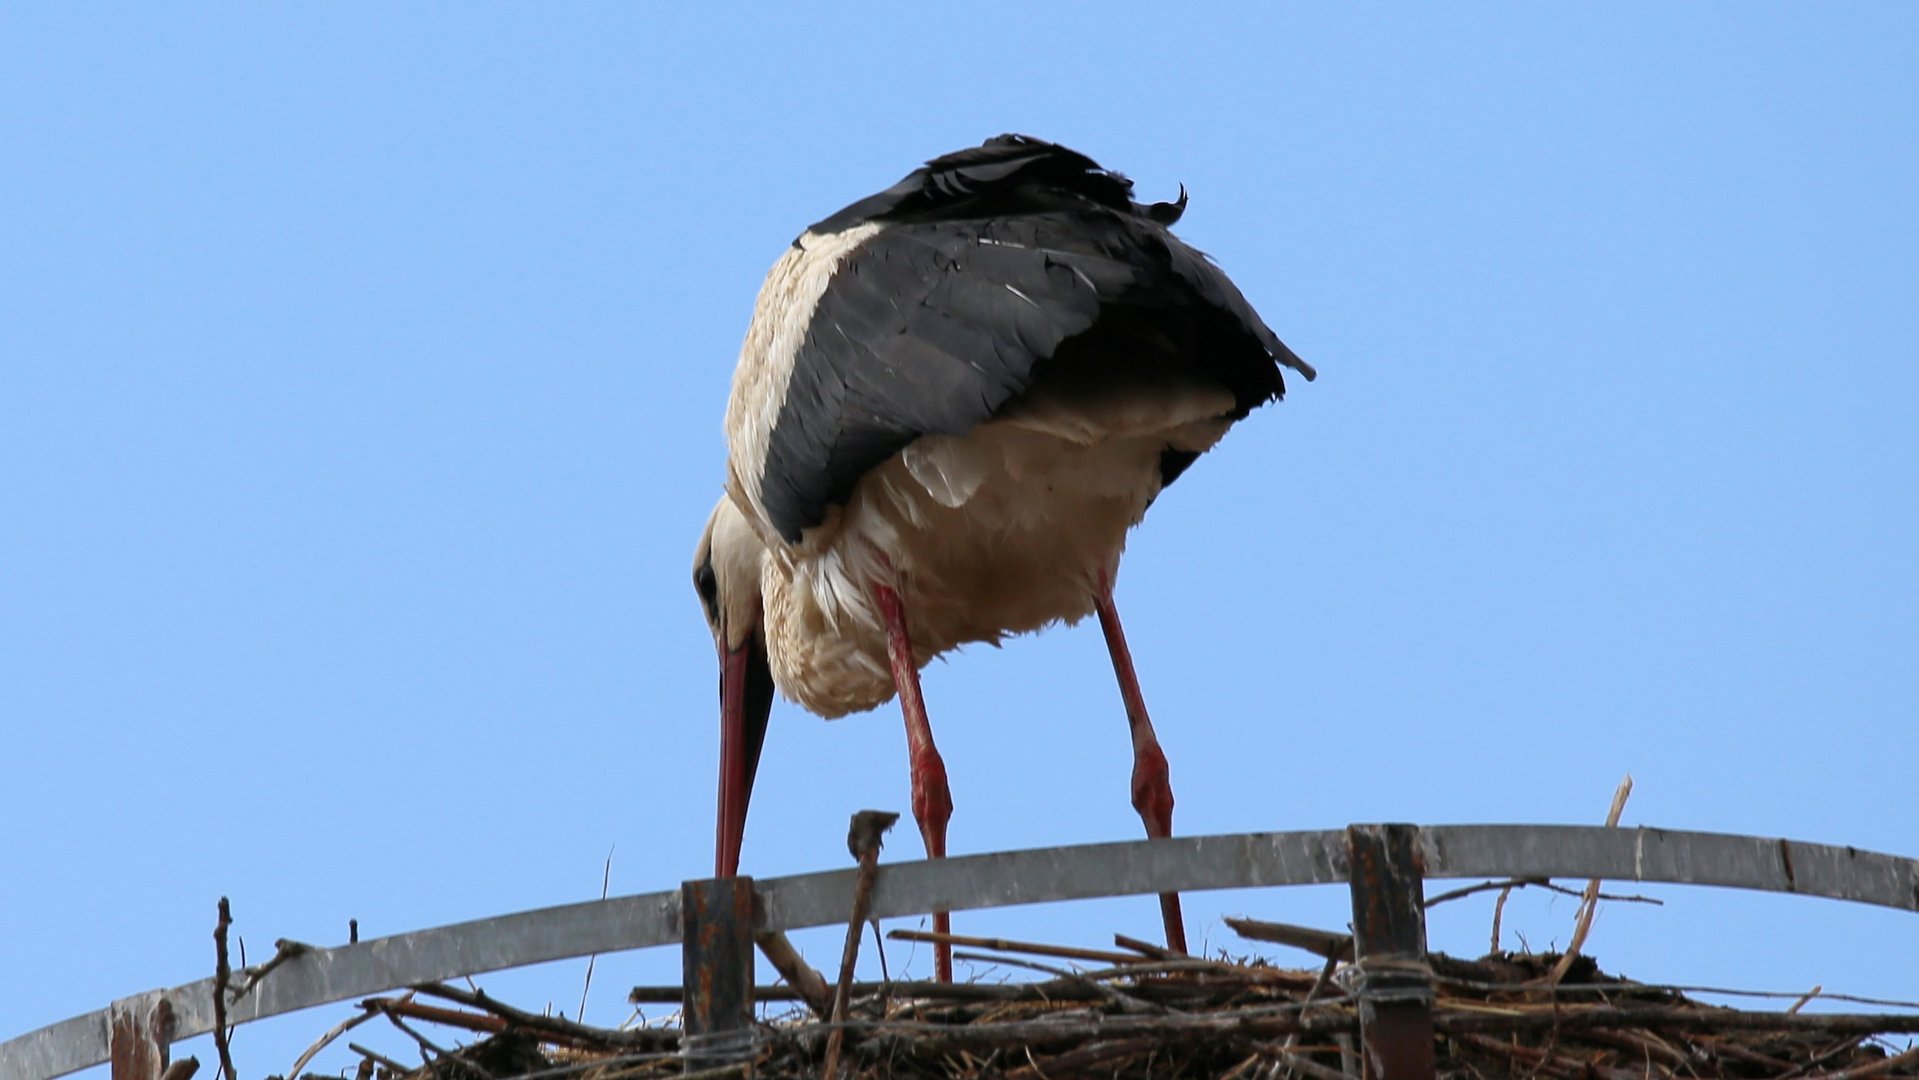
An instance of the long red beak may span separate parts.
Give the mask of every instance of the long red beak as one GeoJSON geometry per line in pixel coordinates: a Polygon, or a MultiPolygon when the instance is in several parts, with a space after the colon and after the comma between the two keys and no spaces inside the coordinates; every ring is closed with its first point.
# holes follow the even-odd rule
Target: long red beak
{"type": "Polygon", "coordinates": [[[774,694],[774,685],[762,634],[757,629],[738,649],[721,649],[721,733],[715,877],[727,878],[737,876],[748,805],[764,741],[774,694]]]}

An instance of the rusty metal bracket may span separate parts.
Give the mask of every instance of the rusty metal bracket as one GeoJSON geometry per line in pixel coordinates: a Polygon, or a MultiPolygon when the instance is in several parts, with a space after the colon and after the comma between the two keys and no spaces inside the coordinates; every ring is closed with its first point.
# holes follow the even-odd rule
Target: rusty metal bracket
{"type": "Polygon", "coordinates": [[[753,1054],[755,892],[750,876],[687,882],[682,885],[681,900],[683,975],[683,1040],[686,1072],[742,1061],[753,1054]]]}
{"type": "Polygon", "coordinates": [[[1434,994],[1432,975],[1426,961],[1426,941],[1423,908],[1423,870],[1418,850],[1419,827],[1406,824],[1349,826],[1346,834],[1350,871],[1355,953],[1349,987],[1357,1000],[1361,1026],[1363,1074],[1368,1080],[1431,1080],[1435,1075],[1435,1044],[1431,1010],[1434,994]]]}

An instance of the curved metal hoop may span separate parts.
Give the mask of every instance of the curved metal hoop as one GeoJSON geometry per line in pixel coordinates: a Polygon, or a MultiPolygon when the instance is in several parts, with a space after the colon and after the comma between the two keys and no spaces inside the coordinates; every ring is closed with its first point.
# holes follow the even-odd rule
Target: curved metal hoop
{"type": "MultiPolygon", "coordinates": [[[[1919,912],[1919,860],[1843,847],[1729,834],[1574,826],[1456,825],[1419,827],[1419,850],[1426,878],[1529,877],[1597,878],[1787,892],[1919,912]]],[[[1345,829],[1202,836],[1008,852],[890,864],[879,874],[869,910],[877,918],[1089,898],[1232,888],[1339,883],[1348,880],[1345,829]]],[[[303,952],[287,960],[228,1005],[228,1022],[236,1024],[415,984],[581,956],[680,942],[679,888],[665,891],[541,909],[303,952]]],[[[171,1008],[174,1041],[213,1030],[212,978],[134,996],[0,1043],[0,1076],[47,1080],[109,1060],[110,1025],[116,1016],[147,1016],[163,999],[171,1008]]],[[[855,872],[849,869],[757,881],[762,930],[783,930],[842,923],[851,907],[855,872]]]]}

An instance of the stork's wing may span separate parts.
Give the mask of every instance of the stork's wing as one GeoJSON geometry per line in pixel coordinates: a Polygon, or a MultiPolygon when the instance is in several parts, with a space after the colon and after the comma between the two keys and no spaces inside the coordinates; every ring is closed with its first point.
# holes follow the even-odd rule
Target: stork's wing
{"type": "Polygon", "coordinates": [[[829,506],[846,502],[861,477],[923,434],[961,434],[987,420],[1030,385],[1064,342],[1114,326],[1146,327],[1169,344],[1166,360],[1210,377],[1234,394],[1238,416],[1283,392],[1278,364],[1309,370],[1271,333],[1225,274],[1154,221],[1087,204],[1080,209],[960,221],[908,221],[886,225],[841,260],[808,322],[759,469],[759,497],[770,524],[790,543],[824,520],[829,506]]]}

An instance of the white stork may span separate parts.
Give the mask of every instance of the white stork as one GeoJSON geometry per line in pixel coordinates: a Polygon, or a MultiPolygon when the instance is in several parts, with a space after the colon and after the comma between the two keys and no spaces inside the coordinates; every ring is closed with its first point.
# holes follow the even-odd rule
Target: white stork
{"type": "MultiPolygon", "coordinates": [[[[1313,370],[1281,343],[1220,269],[1169,231],[1186,203],[1136,204],[1130,181],[1068,148],[1013,134],[931,161],[896,184],[809,227],[773,267],[760,293],[735,375],[725,421],[729,450],[727,488],[697,549],[694,577],[721,655],[723,716],[716,873],[733,876],[774,689],[829,720],[900,697],[910,749],[913,810],[930,857],[944,857],[951,797],[921,696],[918,669],[949,649],[1098,614],[1119,683],[1135,754],[1131,796],[1150,837],[1170,836],[1173,801],[1166,762],[1147,714],[1112,597],[1125,537],[1162,489],[1252,409],[1283,394],[1282,365],[1312,379],[1313,370]]],[[[1177,895],[1162,897],[1169,947],[1186,948],[1177,895]]],[[[938,949],[937,977],[950,980],[950,948],[938,949]]]]}

